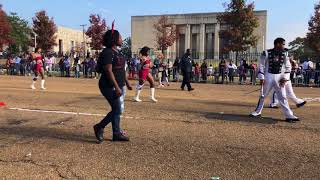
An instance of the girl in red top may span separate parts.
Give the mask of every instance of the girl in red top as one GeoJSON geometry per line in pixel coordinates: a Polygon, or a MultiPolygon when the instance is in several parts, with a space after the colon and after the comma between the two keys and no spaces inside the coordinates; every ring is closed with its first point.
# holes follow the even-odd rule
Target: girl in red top
{"type": "Polygon", "coordinates": [[[134,101],[138,102],[142,102],[141,101],[139,98],[142,88],[146,80],[148,81],[150,85],[151,95],[151,99],[153,102],[157,102],[157,100],[155,98],[155,86],[153,78],[151,74],[150,75],[150,70],[153,65],[149,56],[149,54],[150,48],[146,47],[143,47],[140,51],[141,59],[140,57],[141,63],[141,68],[139,71],[139,80],[138,84],[136,88],[136,94],[134,98],[134,101]]]}
{"type": "Polygon", "coordinates": [[[197,63],[196,62],[195,69],[195,73],[194,71],[195,77],[196,82],[200,82],[200,75],[201,69],[199,64],[197,63]]]}
{"type": "Polygon", "coordinates": [[[36,62],[34,66],[34,70],[35,78],[34,76],[33,81],[31,87],[32,89],[36,89],[35,86],[35,84],[38,78],[39,74],[40,74],[42,79],[41,82],[41,89],[43,90],[47,89],[44,86],[45,81],[43,65],[43,58],[41,54],[42,49],[40,48],[36,48],[35,54],[34,52],[32,55],[32,57],[35,61],[36,62]]]}

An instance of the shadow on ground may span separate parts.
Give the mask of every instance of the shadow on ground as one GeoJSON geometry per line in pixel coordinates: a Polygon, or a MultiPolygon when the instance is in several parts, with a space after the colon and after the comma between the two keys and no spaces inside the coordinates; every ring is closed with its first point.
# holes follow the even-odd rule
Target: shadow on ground
{"type": "Polygon", "coordinates": [[[237,114],[227,114],[217,113],[211,112],[213,113],[206,113],[205,116],[207,119],[212,120],[218,120],[231,121],[246,122],[253,123],[270,124],[276,124],[277,122],[281,122],[282,120],[272,118],[268,117],[264,117],[256,118],[247,116],[249,115],[237,114]]]}
{"type": "Polygon", "coordinates": [[[96,143],[96,141],[94,135],[90,136],[77,133],[70,131],[54,128],[34,127],[3,127],[1,128],[0,129],[0,134],[11,135],[23,136],[25,138],[34,138],[43,139],[41,138],[56,139],[61,140],[78,142],[85,143],[92,143],[90,144],[96,143]]]}
{"type": "Polygon", "coordinates": [[[173,112],[178,112],[194,114],[198,114],[203,117],[211,121],[218,120],[228,121],[239,122],[255,123],[264,124],[275,124],[279,122],[283,122],[283,120],[269,117],[260,117],[258,118],[250,117],[249,114],[233,114],[221,112],[210,112],[201,110],[193,109],[185,109],[171,108],[166,110],[173,112]]]}

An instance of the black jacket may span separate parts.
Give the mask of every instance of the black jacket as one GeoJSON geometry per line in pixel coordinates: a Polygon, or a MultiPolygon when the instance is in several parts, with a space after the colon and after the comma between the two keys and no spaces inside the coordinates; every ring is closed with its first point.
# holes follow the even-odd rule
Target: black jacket
{"type": "Polygon", "coordinates": [[[316,65],[316,70],[319,71],[320,69],[320,62],[317,62],[316,65]]]}
{"type": "Polygon", "coordinates": [[[181,62],[180,67],[181,65],[181,70],[185,72],[192,72],[192,67],[194,63],[193,62],[193,61],[190,56],[189,56],[185,54],[182,58],[180,64],[181,62]]]}

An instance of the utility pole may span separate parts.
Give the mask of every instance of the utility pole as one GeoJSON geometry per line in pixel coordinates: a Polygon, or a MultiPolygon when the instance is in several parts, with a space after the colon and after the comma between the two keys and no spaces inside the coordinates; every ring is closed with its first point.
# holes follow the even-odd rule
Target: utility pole
{"type": "Polygon", "coordinates": [[[83,25],[79,25],[83,28],[83,44],[84,48],[83,46],[84,50],[84,60],[86,57],[86,46],[85,33],[85,26],[87,26],[87,24],[81,24],[83,25]]]}

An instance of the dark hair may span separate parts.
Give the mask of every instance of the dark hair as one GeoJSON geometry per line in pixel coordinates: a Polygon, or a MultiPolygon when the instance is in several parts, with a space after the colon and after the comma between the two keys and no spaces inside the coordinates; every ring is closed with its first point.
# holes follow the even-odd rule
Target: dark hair
{"type": "Polygon", "coordinates": [[[104,34],[103,41],[103,46],[105,46],[107,48],[111,48],[116,45],[118,44],[119,36],[120,38],[120,33],[116,30],[115,29],[112,34],[112,31],[113,30],[109,30],[104,34]]]}
{"type": "Polygon", "coordinates": [[[282,43],[281,44],[285,42],[285,39],[280,37],[278,39],[277,37],[274,41],[274,45],[277,45],[278,43],[282,43]]]}
{"type": "Polygon", "coordinates": [[[148,56],[148,52],[150,51],[150,48],[146,46],[145,46],[140,50],[140,54],[144,56],[148,56]]]}
{"type": "Polygon", "coordinates": [[[35,53],[37,53],[39,49],[42,49],[40,47],[36,47],[35,49],[35,53]]]}

